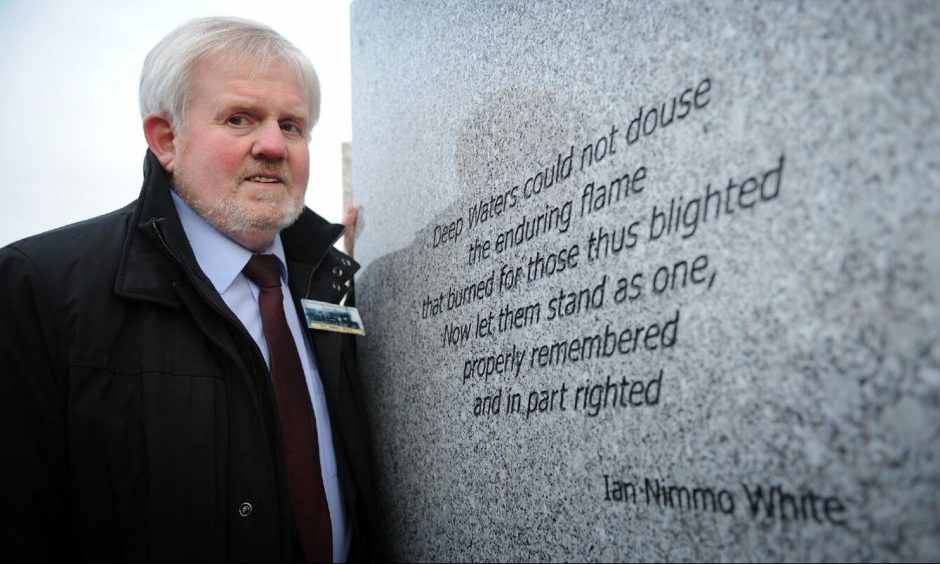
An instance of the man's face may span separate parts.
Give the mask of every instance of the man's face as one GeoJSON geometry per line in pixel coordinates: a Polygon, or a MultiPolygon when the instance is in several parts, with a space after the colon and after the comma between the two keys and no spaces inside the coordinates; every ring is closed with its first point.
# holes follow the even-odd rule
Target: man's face
{"type": "Polygon", "coordinates": [[[196,64],[192,96],[185,123],[176,129],[174,158],[168,169],[173,175],[178,194],[196,211],[222,232],[243,245],[252,248],[267,245],[276,233],[293,223],[302,211],[309,170],[307,127],[310,117],[307,97],[285,64],[278,62],[260,70],[236,66],[217,56],[196,64]]]}

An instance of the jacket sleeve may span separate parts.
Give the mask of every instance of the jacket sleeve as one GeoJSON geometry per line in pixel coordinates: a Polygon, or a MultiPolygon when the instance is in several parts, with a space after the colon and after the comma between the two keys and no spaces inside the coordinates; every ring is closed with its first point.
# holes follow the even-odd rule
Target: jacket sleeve
{"type": "Polygon", "coordinates": [[[64,558],[69,541],[67,527],[67,454],[64,368],[58,357],[61,353],[55,337],[54,317],[48,291],[38,269],[30,257],[14,247],[0,248],[0,362],[3,391],[0,395],[0,437],[4,450],[2,493],[7,509],[7,525],[0,527],[0,542],[5,558],[33,560],[58,560],[64,558]]]}

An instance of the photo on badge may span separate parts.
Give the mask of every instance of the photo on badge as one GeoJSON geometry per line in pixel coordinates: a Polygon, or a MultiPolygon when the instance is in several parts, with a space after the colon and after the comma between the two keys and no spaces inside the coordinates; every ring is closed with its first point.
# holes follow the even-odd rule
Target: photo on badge
{"type": "Polygon", "coordinates": [[[307,326],[312,329],[324,330],[362,335],[366,334],[359,314],[356,308],[302,298],[301,302],[305,315],[307,326]]]}

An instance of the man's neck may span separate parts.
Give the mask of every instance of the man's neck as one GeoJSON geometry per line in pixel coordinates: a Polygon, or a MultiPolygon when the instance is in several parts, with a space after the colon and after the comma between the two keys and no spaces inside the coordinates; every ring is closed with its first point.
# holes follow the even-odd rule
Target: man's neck
{"type": "Polygon", "coordinates": [[[222,232],[191,208],[181,197],[173,192],[173,202],[177,210],[183,230],[189,242],[198,266],[222,295],[238,275],[251,256],[252,252],[261,252],[274,254],[286,265],[286,258],[280,238],[276,236],[268,244],[253,249],[222,232]]]}
{"type": "Polygon", "coordinates": [[[223,234],[244,247],[255,252],[260,252],[270,247],[274,240],[277,234],[266,231],[251,231],[245,232],[230,233],[222,232],[223,234]]]}

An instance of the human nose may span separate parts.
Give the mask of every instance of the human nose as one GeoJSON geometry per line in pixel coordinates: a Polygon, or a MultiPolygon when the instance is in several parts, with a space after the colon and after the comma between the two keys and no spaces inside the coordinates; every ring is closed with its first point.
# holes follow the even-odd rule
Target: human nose
{"type": "Polygon", "coordinates": [[[286,158],[286,154],[287,148],[283,132],[280,126],[277,122],[265,122],[258,130],[258,134],[252,147],[252,155],[256,158],[270,160],[280,160],[286,158]]]}

